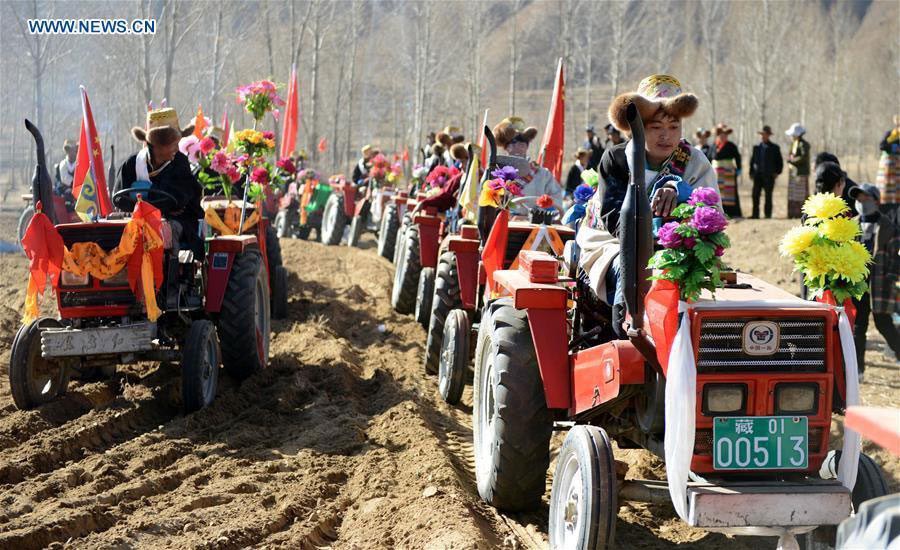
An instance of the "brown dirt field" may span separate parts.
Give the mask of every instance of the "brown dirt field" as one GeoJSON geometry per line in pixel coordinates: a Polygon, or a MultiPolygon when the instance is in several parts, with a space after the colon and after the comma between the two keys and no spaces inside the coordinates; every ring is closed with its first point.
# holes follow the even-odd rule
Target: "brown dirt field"
{"type": "MultiPolygon", "coordinates": [[[[288,320],[274,321],[270,368],[239,385],[223,375],[215,404],[188,417],[179,413],[178,369],[148,364],[121,370],[111,382],[74,383],[63,399],[34,411],[17,411],[11,401],[7,375],[10,347],[19,322],[27,273],[25,258],[15,255],[0,256],[0,547],[143,548],[495,548],[545,548],[550,474],[543,509],[530,514],[504,515],[481,503],[475,490],[471,438],[471,388],[467,388],[461,407],[442,404],[433,377],[425,377],[421,363],[425,332],[411,318],[394,314],[389,305],[392,265],[375,255],[372,236],[365,236],[362,250],[289,240],[282,241],[285,265],[291,270],[288,320]]],[[[685,527],[668,506],[621,503],[616,539],[620,548],[678,548],[751,549],[770,544],[755,538],[731,538],[685,527]]],[[[746,221],[735,223],[729,231],[736,245],[727,258],[735,265],[794,291],[789,265],[776,257],[775,244],[790,221],[746,221]]],[[[863,396],[867,403],[899,407],[898,365],[881,362],[882,340],[872,333],[863,396]]],[[[618,451],[617,458],[629,463],[629,477],[661,478],[662,463],[645,451],[618,451]]],[[[888,473],[893,491],[900,489],[900,461],[867,445],[888,473]]],[[[0,239],[11,239],[15,217],[9,213],[0,215],[0,239]]],[[[563,437],[554,437],[554,455],[563,437]]]]}

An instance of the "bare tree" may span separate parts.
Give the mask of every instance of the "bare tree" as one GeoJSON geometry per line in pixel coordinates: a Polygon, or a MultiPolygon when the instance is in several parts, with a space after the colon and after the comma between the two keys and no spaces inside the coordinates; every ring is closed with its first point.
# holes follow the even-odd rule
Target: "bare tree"
{"type": "Polygon", "coordinates": [[[516,79],[519,63],[519,53],[517,45],[518,41],[518,14],[523,0],[514,0],[512,10],[512,33],[510,33],[509,82],[508,109],[510,114],[516,113],[516,79]]]}
{"type": "Polygon", "coordinates": [[[701,0],[696,6],[698,14],[695,20],[699,25],[701,47],[707,69],[704,85],[704,92],[710,103],[710,127],[718,123],[718,117],[716,101],[716,70],[722,47],[721,37],[724,21],[728,8],[727,4],[713,0],[701,0]]]}
{"type": "Polygon", "coordinates": [[[315,145],[318,139],[318,114],[317,109],[319,98],[320,81],[319,83],[320,59],[324,41],[333,20],[334,10],[334,4],[319,0],[315,0],[312,30],[313,48],[311,66],[311,87],[312,91],[309,117],[310,121],[309,132],[309,150],[312,157],[317,160],[318,154],[315,145]]]}
{"type": "Polygon", "coordinates": [[[189,9],[187,14],[179,14],[179,6],[186,5],[176,0],[165,0],[161,20],[165,22],[164,31],[164,64],[165,68],[163,98],[171,98],[174,67],[178,49],[200,20],[203,15],[202,10],[196,10],[193,14],[189,9]],[[188,21],[184,28],[179,28],[183,23],[182,18],[188,21]]]}

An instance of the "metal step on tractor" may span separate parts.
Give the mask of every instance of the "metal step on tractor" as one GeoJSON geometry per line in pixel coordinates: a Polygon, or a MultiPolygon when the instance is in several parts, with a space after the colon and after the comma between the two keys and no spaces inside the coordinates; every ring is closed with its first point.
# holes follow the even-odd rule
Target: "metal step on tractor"
{"type": "Polygon", "coordinates": [[[349,226],[347,245],[351,247],[358,247],[363,232],[368,231],[379,233],[383,216],[387,205],[391,204],[396,191],[393,187],[384,185],[372,178],[367,178],[364,184],[357,185],[342,176],[335,176],[330,181],[332,193],[325,205],[322,217],[321,240],[324,244],[337,245],[341,243],[345,230],[349,226]]]}
{"type": "Polygon", "coordinates": [[[683,311],[649,291],[647,264],[653,249],[648,200],[644,184],[643,125],[633,105],[628,114],[634,142],[630,183],[620,218],[621,265],[625,292],[627,340],[614,339],[610,315],[584,298],[591,290],[575,276],[577,249],[561,261],[545,252],[520,251],[517,268],[495,272],[491,298],[482,309],[475,354],[473,419],[477,490],[483,500],[509,513],[540,507],[550,460],[550,439],[554,430],[568,431],[557,458],[550,498],[549,536],[551,548],[613,548],[619,500],[672,502],[685,522],[694,527],[728,534],[780,536],[782,548],[798,548],[795,536],[842,522],[866,500],[883,495],[885,483],[877,464],[851,444],[843,450],[856,464],[841,465],[841,453],[829,452],[833,412],[841,412],[856,383],[855,373],[844,373],[839,323],[847,323],[833,306],[802,300],[760,280],[740,273],[711,299],[703,296],[683,311]],[[612,440],[621,448],[642,448],[666,459],[669,482],[628,480],[617,474],[612,440]],[[668,351],[677,343],[689,347],[696,364],[695,391],[681,394],[667,405],[666,387],[673,368],[668,351]],[[682,463],[683,485],[673,473],[679,467],[667,456],[679,443],[683,443],[689,459],[682,463]],[[674,337],[683,321],[691,336],[674,337]],[[676,443],[665,449],[667,429],[676,443]],[[669,414],[683,404],[684,415],[669,414]],[[838,480],[844,470],[849,489],[838,480]]]}
{"type": "MultiPolygon", "coordinates": [[[[212,236],[206,239],[206,252],[202,260],[185,248],[174,254],[169,242],[163,254],[164,280],[158,294],[161,314],[152,321],[130,286],[127,265],[106,278],[63,271],[55,285],[59,317],[41,317],[21,327],[14,338],[9,368],[10,386],[15,404],[21,409],[32,409],[65,393],[72,376],[114,372],[116,365],[148,361],[179,363],[182,371],[182,395],[184,411],[190,412],[210,405],[215,397],[220,364],[229,375],[242,379],[267,366],[270,333],[269,282],[265,272],[264,243],[255,235],[212,236]]],[[[88,223],[56,223],[53,213],[47,214],[65,245],[70,250],[79,243],[93,243],[107,254],[118,247],[132,214],[127,209],[88,223]]],[[[38,162],[33,187],[34,197],[49,198],[52,192],[46,167],[42,135],[29,121],[25,121],[36,142],[38,162]]],[[[137,191],[128,188],[114,194],[115,203],[133,205],[140,201],[163,207],[177,200],[167,193],[150,188],[137,191]]],[[[160,233],[172,233],[163,230],[168,222],[163,219],[160,233]]]]}
{"type": "MultiPolygon", "coordinates": [[[[474,343],[480,321],[481,307],[485,302],[487,275],[481,262],[484,244],[493,228],[496,211],[489,207],[480,207],[477,225],[461,225],[456,233],[447,235],[441,240],[430,309],[426,326],[427,335],[424,360],[425,374],[438,374],[438,388],[443,399],[450,404],[458,403],[471,372],[469,367],[474,354],[474,343]]],[[[518,267],[518,255],[521,250],[544,250],[561,257],[566,242],[574,239],[575,231],[568,227],[557,223],[544,211],[535,208],[527,217],[519,216],[508,223],[503,264],[504,270],[518,267]]],[[[512,166],[522,170],[526,169],[527,159],[497,155],[491,130],[486,127],[485,131],[489,147],[489,162],[484,178],[488,177],[491,171],[504,166],[512,166]]]]}

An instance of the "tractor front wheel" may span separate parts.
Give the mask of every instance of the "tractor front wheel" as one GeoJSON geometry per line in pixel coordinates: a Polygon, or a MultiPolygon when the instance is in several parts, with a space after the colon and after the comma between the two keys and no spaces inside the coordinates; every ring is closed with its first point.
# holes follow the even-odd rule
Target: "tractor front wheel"
{"type": "Polygon", "coordinates": [[[358,247],[362,235],[367,224],[367,220],[368,216],[366,212],[363,212],[358,215],[353,217],[351,224],[347,242],[348,247],[358,247]]]}
{"type": "Polygon", "coordinates": [[[343,237],[343,233],[348,221],[344,208],[344,198],[342,193],[333,193],[329,197],[324,208],[322,222],[320,232],[320,239],[323,244],[330,245],[338,245],[343,237]]]}
{"type": "Polygon", "coordinates": [[[439,260],[436,275],[434,296],[431,306],[430,318],[426,327],[427,333],[424,364],[426,374],[437,373],[442,345],[441,341],[444,334],[444,325],[449,314],[452,310],[462,307],[455,254],[449,251],[442,254],[439,260]]]}
{"type": "Polygon", "coordinates": [[[222,362],[226,372],[239,379],[243,379],[264,368],[267,364],[270,333],[270,311],[269,291],[261,256],[257,251],[248,251],[235,256],[222,304],[217,326],[221,344],[222,362]]]}
{"type": "Polygon", "coordinates": [[[552,432],[552,416],[546,405],[546,401],[526,312],[515,308],[510,299],[504,298],[489,306],[480,327],[475,362],[473,417],[474,447],[477,489],[483,500],[499,509],[510,512],[532,510],[539,507],[545,488],[546,475],[550,460],[549,445],[552,432]]]}
{"type": "Polygon", "coordinates": [[[396,204],[392,203],[386,206],[381,219],[378,236],[378,254],[388,260],[393,261],[395,248],[400,221],[397,214],[397,208],[396,204]]]}
{"type": "Polygon", "coordinates": [[[616,518],[618,513],[615,463],[611,443],[607,433],[600,427],[579,425],[572,428],[567,435],[560,451],[551,491],[549,525],[550,548],[572,548],[600,550],[613,546],[616,518]]]}
{"type": "Polygon", "coordinates": [[[426,267],[421,270],[417,287],[415,315],[417,322],[426,330],[428,330],[430,315],[431,317],[432,301],[434,296],[435,278],[435,272],[434,268],[426,267]]]}
{"type": "Polygon", "coordinates": [[[221,352],[215,326],[209,320],[196,320],[191,325],[182,350],[181,366],[182,370],[182,394],[184,411],[188,413],[196,411],[209,406],[214,400],[217,388],[219,367],[221,363],[221,352]]]}
{"type": "Polygon", "coordinates": [[[444,401],[453,405],[458,404],[463,392],[470,353],[470,323],[466,312],[461,309],[454,309],[449,313],[443,326],[443,333],[438,371],[439,381],[439,392],[444,401]]]}
{"type": "Polygon", "coordinates": [[[22,240],[33,216],[34,216],[35,212],[33,205],[28,205],[22,212],[18,220],[17,229],[17,244],[19,248],[24,250],[22,247],[22,240]]]}
{"type": "Polygon", "coordinates": [[[65,393],[68,383],[68,373],[60,362],[44,358],[41,349],[41,328],[59,328],[59,322],[51,318],[41,318],[19,328],[15,336],[11,352],[9,371],[10,387],[14,402],[20,410],[31,409],[48,402],[65,393]]]}
{"type": "Polygon", "coordinates": [[[283,264],[275,267],[271,275],[272,288],[271,289],[271,305],[272,317],[276,319],[283,319],[287,317],[287,304],[288,300],[287,277],[287,271],[283,264]]]}

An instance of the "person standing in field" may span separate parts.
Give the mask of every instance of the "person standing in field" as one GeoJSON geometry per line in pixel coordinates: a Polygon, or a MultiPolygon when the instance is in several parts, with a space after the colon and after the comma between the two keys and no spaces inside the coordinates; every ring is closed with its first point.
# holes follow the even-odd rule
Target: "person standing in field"
{"type": "Polygon", "coordinates": [[[588,125],[585,129],[586,135],[586,139],[581,149],[587,150],[590,154],[585,167],[594,169],[598,166],[603,154],[604,150],[600,137],[595,134],[595,129],[593,125],[588,125]]]}
{"type": "Polygon", "coordinates": [[[881,154],[876,184],[881,194],[881,202],[883,206],[896,205],[900,200],[900,115],[894,115],[894,127],[886,133],[880,145],[881,154]]]}
{"type": "Polygon", "coordinates": [[[697,129],[694,135],[695,139],[695,146],[705,154],[708,160],[712,161],[714,149],[708,142],[712,132],[701,127],[697,129]]]}
{"type": "Polygon", "coordinates": [[[738,188],[738,181],[742,168],[742,159],[739,149],[729,138],[733,130],[722,122],[715,127],[715,145],[712,155],[712,164],[716,173],[723,210],[726,215],[732,218],[738,218],[742,217],[738,188]]]}
{"type": "Polygon", "coordinates": [[[752,198],[753,202],[753,212],[751,218],[755,219],[759,218],[760,195],[765,192],[764,216],[768,219],[772,217],[772,195],[776,179],[783,169],[783,160],[779,146],[769,140],[773,134],[770,126],[766,125],[758,132],[761,142],[754,146],[750,168],[750,176],[753,180],[752,198]]]}
{"type": "Polygon", "coordinates": [[[803,138],[807,130],[799,123],[795,123],[784,133],[793,139],[788,159],[790,165],[788,187],[788,218],[799,218],[802,214],[802,207],[808,195],[808,183],[810,172],[810,144],[803,138]]]}
{"type": "Polygon", "coordinates": [[[576,189],[582,182],[581,176],[583,171],[588,168],[588,164],[591,156],[591,152],[583,148],[578,148],[575,154],[575,161],[572,165],[567,175],[565,194],[566,197],[571,197],[576,189]]]}

